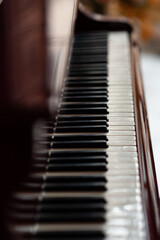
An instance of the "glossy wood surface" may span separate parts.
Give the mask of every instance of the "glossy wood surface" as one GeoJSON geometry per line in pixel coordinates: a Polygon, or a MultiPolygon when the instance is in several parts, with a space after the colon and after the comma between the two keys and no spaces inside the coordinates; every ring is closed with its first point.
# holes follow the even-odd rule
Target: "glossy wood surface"
{"type": "Polygon", "coordinates": [[[147,112],[144,94],[141,74],[140,67],[139,47],[135,43],[132,48],[132,57],[133,75],[134,83],[133,81],[134,91],[135,111],[136,127],[137,139],[140,168],[142,188],[142,191],[144,203],[144,209],[146,213],[148,229],[150,235],[149,239],[153,239],[155,240],[160,238],[160,224],[159,201],[157,183],[155,168],[152,149],[148,121],[147,112]]]}

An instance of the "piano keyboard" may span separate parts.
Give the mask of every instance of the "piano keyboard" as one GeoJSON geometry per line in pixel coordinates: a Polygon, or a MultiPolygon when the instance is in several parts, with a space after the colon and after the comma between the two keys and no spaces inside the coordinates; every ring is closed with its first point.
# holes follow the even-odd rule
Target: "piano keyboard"
{"type": "Polygon", "coordinates": [[[42,131],[41,136],[36,139],[34,158],[31,173],[26,182],[21,184],[20,190],[15,193],[9,207],[10,230],[17,234],[24,235],[25,239],[42,240],[49,240],[53,239],[60,240],[126,240],[139,240],[146,239],[146,231],[142,201],[135,128],[133,91],[132,86],[132,76],[129,35],[125,32],[93,32],[77,34],[75,38],[68,74],[65,80],[61,98],[55,123],[49,122],[40,127],[37,131],[42,131]],[[46,130],[47,134],[42,133],[46,130]]]}

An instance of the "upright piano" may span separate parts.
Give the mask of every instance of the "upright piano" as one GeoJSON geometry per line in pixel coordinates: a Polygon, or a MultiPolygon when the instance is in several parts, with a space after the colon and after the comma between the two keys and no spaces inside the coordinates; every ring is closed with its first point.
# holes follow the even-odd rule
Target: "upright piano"
{"type": "MultiPolygon", "coordinates": [[[[21,155],[13,155],[12,159],[7,158],[7,164],[14,160],[17,172],[10,169],[10,177],[6,175],[12,185],[12,178],[18,177],[13,187],[9,187],[11,194],[5,196],[5,215],[4,220],[6,239],[21,240],[142,240],[156,240],[160,239],[159,199],[150,137],[139,60],[139,47],[136,40],[133,26],[125,19],[121,18],[113,19],[88,12],[78,0],[47,0],[42,1],[45,5],[45,30],[46,37],[44,43],[46,51],[45,60],[46,66],[45,87],[47,94],[42,95],[46,102],[42,101],[42,108],[31,99],[29,104],[22,109],[16,106],[13,110],[15,119],[20,119],[23,111],[23,119],[30,119],[22,123],[27,127],[23,132],[23,125],[20,129],[21,135],[20,150],[14,145],[21,155]],[[26,148],[25,141],[30,141],[28,134],[32,128],[32,143],[26,148]],[[28,156],[28,160],[22,157],[25,150],[31,152],[32,157],[28,156]],[[18,164],[15,162],[19,158],[18,164]],[[19,170],[22,174],[18,175],[19,170]]],[[[14,134],[18,128],[17,122],[13,121],[14,134]]],[[[31,3],[31,1],[24,1],[25,5],[31,3]]],[[[25,75],[25,68],[22,73],[25,75]]]]}

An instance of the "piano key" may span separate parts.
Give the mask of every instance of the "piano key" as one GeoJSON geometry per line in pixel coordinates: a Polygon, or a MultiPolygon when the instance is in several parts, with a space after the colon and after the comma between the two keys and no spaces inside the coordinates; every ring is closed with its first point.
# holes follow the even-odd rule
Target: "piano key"
{"type": "Polygon", "coordinates": [[[91,140],[85,141],[87,140],[82,140],[80,141],[54,141],[51,145],[54,149],[54,147],[57,148],[79,148],[77,147],[82,148],[86,147],[89,148],[95,148],[93,147],[99,148],[103,148],[107,147],[107,145],[106,141],[102,141],[98,140],[94,141],[95,140],[91,140]]]}
{"type": "MultiPolygon", "coordinates": [[[[94,229],[94,224],[92,228],[91,225],[86,224],[85,230],[81,230],[83,229],[83,225],[73,226],[76,224],[72,224],[72,228],[70,229],[71,226],[69,226],[68,225],[68,223],[64,229],[63,228],[64,225],[57,225],[57,230],[53,227],[51,227],[49,231],[49,229],[42,228],[42,226],[40,226],[40,228],[35,235],[38,239],[42,237],[44,237],[45,240],[47,238],[45,237],[50,237],[55,238],[58,240],[60,240],[58,239],[64,237],[67,239],[76,239],[76,236],[80,236],[78,237],[83,240],[83,238],[92,239],[104,239],[104,236],[103,231],[99,230],[99,231],[94,229]],[[89,227],[89,231],[88,229],[87,227],[89,227]],[[68,229],[66,228],[68,227],[68,229]],[[90,228],[91,226],[91,230],[90,228]]],[[[96,225],[98,225],[97,223],[96,225]]],[[[84,225],[85,227],[85,224],[84,225]]]]}
{"type": "Polygon", "coordinates": [[[101,97],[105,96],[106,98],[107,94],[107,93],[106,89],[101,89],[99,90],[98,88],[97,92],[95,89],[90,89],[90,92],[88,88],[87,89],[81,88],[80,90],[78,89],[77,88],[72,90],[72,89],[67,88],[67,90],[65,87],[65,91],[64,91],[62,96],[65,97],[73,97],[71,96],[76,97],[76,96],[79,97],[77,96],[81,97],[85,96],[85,97],[89,96],[88,97],[96,96],[94,97],[98,96],[96,97],[100,96],[98,97],[103,96],[101,97]],[[76,90],[78,91],[73,91],[76,90]]]}
{"type": "Polygon", "coordinates": [[[108,128],[108,132],[119,131],[135,131],[135,126],[131,125],[124,125],[126,126],[120,125],[113,125],[109,124],[108,128]]]}
{"type": "MultiPolygon", "coordinates": [[[[69,71],[72,70],[77,70],[75,69],[80,70],[80,69],[83,70],[88,69],[92,70],[93,69],[98,70],[102,70],[107,69],[107,68],[106,64],[96,63],[97,64],[90,63],[92,64],[87,63],[89,64],[73,64],[75,65],[70,64],[69,71]]],[[[79,52],[82,52],[86,50],[84,50],[79,50],[79,52]]]]}
{"type": "MultiPolygon", "coordinates": [[[[63,181],[57,182],[52,182],[48,181],[36,183],[30,182],[21,184],[19,190],[21,189],[25,191],[47,191],[45,192],[52,191],[50,192],[59,191],[98,191],[105,191],[106,189],[106,183],[103,181],[85,181],[81,182],[79,181],[73,182],[75,178],[71,178],[72,182],[61,182],[63,181]]],[[[81,180],[81,178],[77,179],[80,180],[81,180]]],[[[59,179],[62,180],[62,179],[63,178],[59,179]]]]}
{"type": "Polygon", "coordinates": [[[88,157],[67,157],[63,158],[65,157],[53,158],[49,158],[49,162],[52,163],[91,163],[89,162],[94,163],[102,163],[100,162],[106,163],[106,157],[101,156],[93,157],[95,156],[92,156],[88,157]]]}
{"type": "Polygon", "coordinates": [[[122,86],[124,85],[120,86],[122,85],[117,86],[113,85],[109,85],[108,88],[108,93],[116,92],[118,96],[118,93],[125,94],[127,92],[131,94],[132,93],[132,89],[129,84],[129,86],[122,86]]]}
{"type": "MultiPolygon", "coordinates": [[[[126,201],[126,199],[131,200],[141,199],[140,189],[132,189],[128,188],[126,192],[126,188],[122,189],[116,188],[118,189],[108,189],[108,191],[89,191],[91,192],[83,191],[71,191],[65,192],[61,191],[55,192],[46,192],[44,191],[40,193],[38,192],[33,191],[28,192],[22,191],[16,192],[14,195],[14,199],[20,201],[36,201],[40,198],[47,199],[48,202],[50,198],[51,199],[57,199],[58,201],[66,199],[71,199],[75,200],[75,198],[97,198],[97,202],[99,198],[104,200],[102,201],[107,201],[107,205],[108,204],[112,201],[116,200],[120,202],[121,198],[122,199],[126,201]]],[[[126,170],[121,170],[121,174],[118,173],[118,170],[113,170],[112,174],[109,174],[109,177],[121,176],[123,175],[129,177],[129,176],[134,177],[138,176],[136,172],[135,174],[135,170],[130,169],[128,174],[126,170]]]]}
{"type": "MultiPolygon", "coordinates": [[[[119,111],[120,112],[125,112],[123,113],[127,112],[125,113],[129,112],[133,112],[134,108],[133,104],[128,103],[124,104],[114,103],[113,104],[107,103],[108,109],[109,110],[112,112],[114,109],[116,113],[117,112],[119,111]]],[[[121,117],[120,115],[119,117],[121,117]]]]}
{"type": "Polygon", "coordinates": [[[87,211],[83,213],[82,211],[76,212],[77,213],[70,211],[69,213],[65,214],[65,212],[61,213],[57,212],[59,213],[53,212],[55,213],[39,213],[37,217],[37,221],[40,222],[45,223],[52,222],[61,223],[59,222],[65,223],[65,222],[69,223],[69,222],[73,223],[77,223],[86,222],[84,223],[90,222],[88,223],[97,222],[95,223],[101,222],[105,222],[105,212],[103,211],[90,211],[92,212],[87,211]]]}
{"type": "Polygon", "coordinates": [[[85,102],[83,103],[79,102],[81,103],[77,102],[79,103],[75,102],[67,103],[62,102],[61,105],[62,108],[82,108],[87,107],[85,108],[89,107],[87,108],[98,107],[100,108],[101,107],[106,107],[107,109],[107,104],[105,103],[96,103],[98,102],[94,103],[95,102],[91,103],[85,103],[85,102]]]}
{"type": "MultiPolygon", "coordinates": [[[[76,172],[73,176],[73,174],[70,176],[63,175],[63,171],[61,174],[57,175],[53,173],[48,172],[44,173],[45,172],[40,173],[33,173],[27,178],[27,182],[23,182],[22,185],[23,186],[39,187],[40,185],[42,188],[42,184],[57,184],[55,185],[62,184],[82,184],[86,183],[87,184],[91,184],[95,183],[96,184],[100,183],[101,184],[105,184],[107,180],[106,181],[106,176],[93,174],[88,176],[87,173],[79,175],[78,176],[76,172]]],[[[131,163],[126,163],[125,161],[123,165],[129,164],[131,163]]],[[[134,162],[133,164],[135,164],[134,162]]]]}
{"type": "Polygon", "coordinates": [[[62,198],[56,197],[54,198],[50,197],[46,197],[42,198],[41,202],[43,203],[41,204],[48,204],[46,205],[55,203],[62,204],[71,204],[73,207],[75,202],[75,204],[82,204],[82,206],[87,203],[92,205],[93,204],[104,204],[102,205],[106,204],[106,199],[105,201],[104,197],[95,197],[97,196],[93,197],[93,196],[84,197],[78,196],[80,197],[66,197],[62,198]]]}
{"type": "Polygon", "coordinates": [[[108,136],[108,133],[107,135],[108,141],[115,141],[113,140],[121,141],[121,140],[125,141],[123,140],[128,141],[126,140],[135,142],[136,140],[136,139],[135,135],[129,136],[122,135],[121,137],[121,135],[119,136],[120,135],[114,136],[108,136]]]}
{"type": "Polygon", "coordinates": [[[107,134],[108,138],[110,136],[127,136],[125,137],[131,136],[135,136],[135,131],[134,130],[130,131],[122,131],[124,130],[118,131],[112,131],[110,130],[107,134]]]}
{"type": "Polygon", "coordinates": [[[98,48],[94,47],[96,48],[75,48],[73,52],[72,51],[72,56],[85,56],[83,55],[87,56],[90,55],[88,56],[95,55],[99,55],[103,54],[101,55],[107,54],[107,50],[106,49],[102,47],[103,48],[98,48]]]}
{"type": "Polygon", "coordinates": [[[133,99],[120,99],[108,98],[108,102],[110,102],[106,104],[109,106],[116,105],[123,105],[121,106],[126,105],[128,105],[126,106],[130,105],[128,106],[133,105],[133,99]]]}
{"type": "Polygon", "coordinates": [[[43,186],[43,190],[46,191],[77,191],[99,191],[106,190],[106,184],[103,182],[74,182],[70,183],[45,183],[43,186]]]}
{"type": "Polygon", "coordinates": [[[124,158],[122,159],[126,158],[130,158],[135,157],[137,158],[137,152],[108,152],[108,159],[118,158],[116,159],[121,158],[119,159],[124,158]]]}
{"type": "Polygon", "coordinates": [[[78,87],[76,88],[85,87],[107,87],[108,85],[108,84],[106,80],[104,81],[75,81],[73,82],[69,81],[65,82],[65,86],[68,87],[78,87]]]}
{"type": "Polygon", "coordinates": [[[134,112],[117,112],[119,113],[115,112],[111,112],[106,116],[115,117],[134,117],[134,112]]]}
{"type": "MultiPolygon", "coordinates": [[[[87,237],[89,236],[85,237],[82,238],[82,236],[78,237],[79,236],[73,236],[74,238],[74,240],[106,240],[105,239],[104,237],[87,237]]],[[[59,240],[71,240],[72,239],[73,240],[70,235],[68,238],[67,236],[63,237],[61,237],[63,236],[59,237],[56,236],[56,239],[59,240]]],[[[39,235],[38,238],[33,238],[33,240],[44,240],[43,236],[42,239],[39,235]]],[[[45,237],[45,240],[53,240],[53,237],[45,237]]],[[[114,240],[118,240],[116,239],[111,239],[114,240]]]]}
{"type": "Polygon", "coordinates": [[[111,122],[121,122],[126,121],[130,123],[133,123],[135,125],[134,117],[119,117],[121,116],[117,117],[112,117],[109,115],[107,116],[109,121],[109,122],[113,123],[111,122]]]}
{"type": "Polygon", "coordinates": [[[109,139],[107,143],[108,147],[113,146],[136,146],[136,141],[122,140],[111,140],[109,139]]]}
{"type": "Polygon", "coordinates": [[[103,92],[107,93],[108,92],[107,87],[101,87],[95,86],[97,87],[92,86],[88,87],[87,86],[83,87],[65,87],[64,91],[64,95],[66,92],[69,93],[74,91],[75,94],[77,94],[77,92],[82,92],[86,91],[84,92],[88,91],[91,92],[95,91],[93,92],[98,92],[98,93],[102,91],[103,92]]]}
{"type": "Polygon", "coordinates": [[[93,55],[92,57],[85,57],[81,58],[77,57],[73,57],[71,60],[71,64],[88,63],[107,63],[107,59],[105,55],[103,57],[103,55],[98,57],[97,55],[93,55]]]}
{"type": "Polygon", "coordinates": [[[85,107],[87,108],[83,107],[85,108],[76,108],[78,109],[72,108],[62,108],[59,110],[59,114],[107,114],[108,112],[106,107],[98,107],[100,108],[96,107],[89,108],[85,107]]]}
{"type": "Polygon", "coordinates": [[[81,81],[107,81],[108,79],[108,77],[106,76],[101,77],[103,76],[96,77],[98,76],[86,76],[82,77],[80,76],[76,76],[74,77],[66,77],[65,79],[66,83],[68,81],[74,81],[72,82],[81,81]]]}
{"type": "Polygon", "coordinates": [[[131,122],[128,122],[124,120],[123,122],[121,121],[109,121],[108,124],[110,126],[134,126],[135,124],[131,122]]]}
{"type": "Polygon", "coordinates": [[[77,116],[73,115],[64,115],[58,114],[57,119],[57,120],[62,121],[73,121],[71,122],[78,120],[103,120],[107,121],[107,116],[105,115],[99,115],[101,114],[97,115],[99,114],[95,115],[94,114],[92,115],[81,115],[77,116]]]}
{"type": "MultiPolygon", "coordinates": [[[[89,176],[85,173],[86,174],[82,174],[78,176],[76,175],[77,173],[73,174],[75,175],[68,176],[64,176],[63,174],[60,176],[55,176],[53,172],[53,174],[49,173],[48,172],[45,176],[45,182],[48,183],[87,183],[85,182],[90,183],[97,182],[106,183],[107,179],[106,181],[106,176],[104,175],[89,175],[89,176]]],[[[36,176],[35,174],[35,178],[36,180],[36,176]]]]}
{"type": "Polygon", "coordinates": [[[77,176],[75,172],[75,175],[67,176],[63,176],[63,174],[60,176],[54,176],[54,174],[50,174],[46,175],[45,182],[48,183],[58,183],[56,182],[61,183],[61,182],[64,183],[87,183],[85,182],[90,183],[97,182],[106,183],[107,179],[106,181],[106,176],[100,175],[89,175],[89,176],[85,173],[86,174],[82,174],[78,176],[77,176]]]}
{"type": "Polygon", "coordinates": [[[110,151],[111,152],[137,152],[136,146],[127,146],[123,145],[125,146],[116,146],[112,147],[114,146],[109,146],[107,150],[108,155],[110,151]]]}
{"type": "Polygon", "coordinates": [[[73,47],[73,51],[79,49],[85,49],[85,50],[89,49],[93,49],[99,45],[102,49],[102,46],[105,50],[106,46],[106,41],[104,40],[100,40],[96,41],[96,39],[94,40],[93,38],[92,41],[89,41],[85,40],[85,42],[75,42],[73,47]],[[86,46],[87,43],[87,48],[86,46]]]}
{"type": "Polygon", "coordinates": [[[84,46],[92,47],[91,46],[94,48],[95,46],[98,47],[96,46],[101,46],[102,48],[103,43],[106,49],[106,41],[107,41],[105,36],[101,37],[101,38],[97,36],[98,37],[94,36],[93,38],[93,35],[91,39],[91,37],[86,37],[85,35],[85,38],[81,38],[83,37],[77,39],[77,36],[76,38],[73,45],[73,49],[75,49],[75,47],[84,46]]]}
{"type": "MultiPolygon", "coordinates": [[[[84,42],[76,42],[73,47],[73,53],[78,50],[80,51],[81,50],[85,51],[92,50],[94,51],[95,47],[98,50],[104,50],[106,54],[106,52],[108,52],[106,48],[106,41],[102,41],[98,42],[100,41],[97,42],[92,40],[91,42],[86,41],[84,42]],[[99,42],[99,47],[98,45],[99,42]]],[[[73,57],[73,54],[72,55],[73,57]]]]}
{"type": "Polygon", "coordinates": [[[53,139],[56,141],[74,141],[79,140],[77,141],[84,140],[92,140],[90,141],[96,140],[107,141],[107,139],[106,134],[101,134],[97,133],[99,134],[78,134],[72,135],[74,134],[68,135],[69,134],[65,135],[61,134],[61,135],[54,134],[53,139]]]}
{"type": "Polygon", "coordinates": [[[87,211],[85,212],[92,211],[96,212],[98,211],[105,212],[105,203],[86,203],[88,202],[82,203],[84,202],[77,203],[72,201],[73,202],[52,203],[42,204],[42,201],[40,204],[40,211],[43,212],[47,212],[51,211],[58,212],[65,212],[72,211],[70,212],[81,211],[87,211]]]}
{"type": "MultiPolygon", "coordinates": [[[[121,171],[122,170],[129,169],[127,168],[132,168],[136,170],[137,172],[138,168],[138,162],[126,162],[128,163],[124,162],[120,164],[121,159],[120,161],[119,159],[119,162],[113,161],[113,164],[112,162],[108,162],[107,167],[108,169],[112,168],[113,170],[118,169],[121,171]]],[[[111,160],[112,160],[112,158],[108,159],[111,160]]]]}
{"type": "Polygon", "coordinates": [[[63,164],[52,164],[54,163],[50,164],[50,163],[46,166],[48,172],[49,171],[89,171],[87,170],[92,171],[105,171],[107,170],[106,165],[105,163],[77,163],[67,164],[69,163],[63,164]]]}
{"type": "Polygon", "coordinates": [[[87,93],[85,97],[84,95],[82,96],[68,96],[70,95],[66,96],[63,96],[63,102],[73,102],[71,101],[78,102],[107,102],[107,100],[108,100],[106,95],[94,96],[96,95],[87,96],[87,93]]]}
{"type": "Polygon", "coordinates": [[[95,132],[94,133],[96,132],[105,133],[107,132],[107,128],[106,125],[93,125],[91,126],[65,126],[67,127],[63,126],[57,126],[55,130],[56,133],[66,133],[66,132],[70,133],[74,132],[77,133],[81,132],[79,133],[95,132]]]}
{"type": "Polygon", "coordinates": [[[99,71],[91,70],[84,70],[86,71],[82,70],[84,71],[71,71],[69,72],[69,76],[107,76],[108,75],[106,70],[99,71]]]}
{"type": "Polygon", "coordinates": [[[40,211],[41,213],[54,212],[64,212],[66,213],[72,211],[70,212],[85,211],[101,211],[105,212],[106,210],[106,203],[98,201],[95,203],[87,202],[89,201],[78,202],[77,199],[74,199],[75,200],[73,203],[73,198],[69,203],[68,199],[65,199],[64,198],[62,202],[60,198],[60,200],[59,202],[55,201],[48,201],[47,203],[42,201],[37,202],[36,204],[32,202],[26,202],[20,201],[22,202],[16,202],[12,203],[11,208],[12,209],[17,212],[29,212],[35,212],[40,211]]]}
{"type": "MultiPolygon", "coordinates": [[[[34,181],[34,179],[39,181],[39,179],[43,179],[47,182],[53,181],[57,182],[58,181],[74,182],[73,178],[76,181],[84,182],[86,181],[91,182],[92,180],[95,181],[107,182],[107,185],[111,183],[118,183],[126,184],[127,182],[136,183],[140,180],[140,179],[139,175],[133,174],[135,175],[122,175],[118,174],[117,176],[113,175],[108,175],[108,172],[96,172],[92,171],[94,172],[83,172],[85,173],[79,172],[55,172],[57,173],[51,172],[44,172],[40,173],[40,172],[30,174],[30,178],[34,181]]],[[[133,164],[137,164],[138,167],[138,159],[135,157],[129,157],[127,158],[111,158],[109,159],[112,163],[126,166],[128,165],[129,169],[133,164]]],[[[74,199],[75,204],[79,200],[75,199],[74,199]]],[[[90,203],[92,203],[92,199],[91,198],[90,203]]],[[[57,199],[53,199],[54,202],[57,199]]],[[[71,202],[71,199],[67,201],[71,202]]]]}
{"type": "MultiPolygon", "coordinates": [[[[94,95],[100,95],[102,93],[107,96],[108,96],[108,91],[106,90],[107,86],[108,85],[104,86],[98,86],[98,84],[97,82],[97,86],[91,86],[93,85],[87,86],[65,86],[64,89],[63,96],[78,95],[78,96],[85,95],[85,96],[90,95],[88,96],[93,95],[93,91],[94,93],[94,95]]],[[[104,82],[105,84],[105,81],[104,82]]]]}
{"type": "Polygon", "coordinates": [[[66,126],[64,127],[69,126],[77,126],[81,125],[88,126],[86,125],[90,126],[95,125],[93,126],[98,125],[103,125],[107,126],[107,121],[105,120],[78,120],[74,121],[70,122],[72,121],[59,121],[57,122],[57,126],[66,126]]]}
{"type": "Polygon", "coordinates": [[[67,151],[63,150],[65,151],[55,151],[55,149],[53,150],[51,150],[49,154],[50,157],[73,157],[77,156],[80,157],[93,156],[97,157],[95,156],[106,156],[106,151],[104,150],[84,150],[78,151],[80,150],[67,151]]]}

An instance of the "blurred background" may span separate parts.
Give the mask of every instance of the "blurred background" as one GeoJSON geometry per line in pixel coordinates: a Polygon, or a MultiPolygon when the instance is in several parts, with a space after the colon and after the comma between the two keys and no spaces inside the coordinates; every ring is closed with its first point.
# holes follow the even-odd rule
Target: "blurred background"
{"type": "Polygon", "coordinates": [[[138,41],[141,48],[141,65],[143,82],[148,114],[151,137],[156,169],[158,183],[159,189],[159,196],[160,194],[160,130],[160,67],[160,0],[80,0],[89,10],[97,13],[104,14],[111,17],[116,17],[120,16],[129,18],[134,25],[138,41]]]}
{"type": "Polygon", "coordinates": [[[155,52],[160,54],[160,43],[159,45],[160,37],[160,0],[81,0],[82,3],[91,11],[113,17],[121,16],[130,18],[131,22],[132,21],[135,26],[136,31],[139,37],[139,40],[143,49],[147,51],[155,52]]]}

